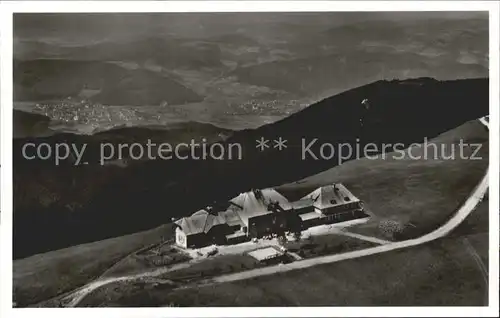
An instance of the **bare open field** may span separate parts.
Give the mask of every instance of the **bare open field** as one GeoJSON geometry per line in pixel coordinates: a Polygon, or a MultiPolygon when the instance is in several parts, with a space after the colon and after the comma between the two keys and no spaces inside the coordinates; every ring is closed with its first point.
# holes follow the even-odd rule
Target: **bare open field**
{"type": "MultiPolygon", "coordinates": [[[[342,182],[357,196],[367,204],[368,208],[375,216],[370,222],[350,227],[350,231],[386,239],[393,239],[382,234],[378,227],[381,220],[395,220],[409,226],[395,239],[401,240],[422,235],[444,223],[467,196],[483,175],[488,165],[488,130],[478,121],[472,121],[445,133],[430,141],[443,148],[444,152],[436,153],[432,147],[428,148],[427,159],[415,160],[411,158],[400,160],[394,159],[395,153],[389,153],[385,159],[370,160],[366,158],[350,162],[296,182],[284,185],[278,188],[283,193],[291,197],[299,197],[320,186],[334,182],[342,182]],[[459,140],[470,146],[464,146],[464,158],[471,157],[476,147],[471,144],[480,144],[481,148],[475,156],[484,158],[480,160],[462,159],[459,155],[459,140]],[[455,160],[446,159],[451,153],[455,146],[455,160]]],[[[415,148],[411,153],[415,157],[424,154],[424,150],[415,148]]]]}
{"type": "Polygon", "coordinates": [[[297,242],[290,242],[285,245],[291,252],[295,252],[303,258],[308,258],[331,254],[336,254],[376,246],[376,244],[354,238],[335,234],[312,236],[310,240],[297,242]]]}
{"type": "Polygon", "coordinates": [[[248,255],[221,255],[198,262],[188,267],[172,271],[150,280],[139,280],[123,282],[114,282],[95,290],[82,300],[79,306],[110,306],[124,304],[126,303],[130,305],[145,306],[152,304],[144,292],[150,290],[163,291],[174,288],[198,279],[255,268],[262,265],[252,257],[248,255]]]}
{"type": "MultiPolygon", "coordinates": [[[[464,306],[483,305],[487,296],[484,280],[476,262],[466,249],[461,239],[450,238],[440,240],[418,247],[326,265],[243,281],[177,291],[161,294],[150,292],[149,297],[156,300],[158,305],[170,303],[181,306],[307,306],[344,305],[348,306],[387,305],[436,305],[455,305],[464,306]]],[[[488,234],[475,234],[468,237],[475,245],[487,246],[488,234]]],[[[477,251],[483,259],[487,259],[487,249],[478,247],[477,251]]]]}
{"type": "Polygon", "coordinates": [[[166,225],[148,231],[81,245],[32,256],[27,258],[14,261],[13,272],[14,300],[18,306],[33,304],[66,292],[78,287],[98,277],[115,264],[131,253],[147,246],[159,243],[162,237],[169,237],[172,233],[170,225],[166,225]]]}
{"type": "Polygon", "coordinates": [[[189,261],[191,259],[189,255],[172,246],[173,240],[171,240],[150,249],[146,249],[137,253],[134,253],[128,256],[107,270],[101,277],[116,277],[124,275],[130,275],[137,274],[144,271],[189,261]]]}

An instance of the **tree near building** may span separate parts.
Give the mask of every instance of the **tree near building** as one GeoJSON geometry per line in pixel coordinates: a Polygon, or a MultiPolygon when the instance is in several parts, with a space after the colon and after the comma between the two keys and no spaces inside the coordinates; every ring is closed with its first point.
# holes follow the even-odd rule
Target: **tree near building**
{"type": "Polygon", "coordinates": [[[293,233],[293,238],[294,236],[295,241],[300,241],[300,240],[302,236],[302,232],[298,231],[293,233]]]}
{"type": "Polygon", "coordinates": [[[287,241],[286,236],[284,235],[279,235],[277,238],[279,246],[280,245],[284,245],[287,241]]]}
{"type": "Polygon", "coordinates": [[[403,232],[406,226],[404,225],[402,221],[400,221],[392,219],[387,219],[379,222],[378,228],[382,235],[393,240],[395,235],[400,234],[403,232]]]}

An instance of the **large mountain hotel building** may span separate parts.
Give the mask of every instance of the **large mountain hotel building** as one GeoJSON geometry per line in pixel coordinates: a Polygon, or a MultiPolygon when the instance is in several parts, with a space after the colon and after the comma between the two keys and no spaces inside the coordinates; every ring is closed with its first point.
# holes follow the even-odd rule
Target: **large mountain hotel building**
{"type": "Polygon", "coordinates": [[[318,225],[342,222],[369,216],[364,212],[362,202],[356,197],[342,184],[333,184],[319,188],[297,201],[291,202],[275,190],[271,188],[246,192],[241,194],[229,201],[227,209],[223,211],[214,211],[210,209],[205,209],[195,212],[192,216],[176,220],[176,244],[184,248],[199,247],[214,244],[232,244],[248,240],[252,238],[260,238],[266,235],[283,233],[287,231],[297,232],[318,225]]]}

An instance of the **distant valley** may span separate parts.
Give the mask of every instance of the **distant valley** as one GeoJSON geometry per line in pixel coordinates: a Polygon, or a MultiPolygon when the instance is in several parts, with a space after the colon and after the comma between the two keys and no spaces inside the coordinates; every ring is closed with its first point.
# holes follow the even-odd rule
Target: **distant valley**
{"type": "Polygon", "coordinates": [[[229,103],[243,104],[250,99],[256,99],[265,105],[274,99],[282,101],[320,99],[335,93],[380,79],[427,77],[442,79],[481,77],[488,74],[488,44],[483,35],[487,33],[488,22],[482,19],[435,20],[431,19],[424,24],[411,21],[368,21],[361,23],[335,26],[319,24],[308,28],[268,21],[262,26],[272,31],[256,34],[253,29],[243,28],[238,32],[225,34],[220,31],[211,35],[186,37],[161,32],[143,37],[138,36],[125,39],[107,39],[85,45],[72,45],[30,38],[17,39],[15,45],[14,85],[16,101],[38,101],[64,99],[68,97],[87,98],[92,102],[110,105],[177,105],[199,103],[207,100],[211,108],[220,108],[229,103]]]}

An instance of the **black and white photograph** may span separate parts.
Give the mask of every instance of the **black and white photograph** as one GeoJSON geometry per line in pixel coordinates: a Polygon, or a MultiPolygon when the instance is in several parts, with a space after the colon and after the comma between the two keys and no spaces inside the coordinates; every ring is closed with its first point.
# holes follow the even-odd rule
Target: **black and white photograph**
{"type": "MultiPolygon", "coordinates": [[[[120,1],[111,12],[23,12],[12,12],[12,78],[12,131],[12,153],[1,153],[12,158],[11,172],[1,174],[11,182],[12,204],[8,213],[12,237],[12,308],[128,307],[443,307],[498,307],[498,269],[490,256],[500,248],[490,242],[490,232],[498,233],[498,194],[495,187],[495,202],[490,204],[490,151],[498,155],[498,139],[490,146],[490,136],[498,137],[498,118],[491,119],[490,50],[490,12],[486,10],[456,11],[383,11],[334,11],[287,11],[244,12],[120,12],[120,1]],[[496,275],[496,295],[491,290],[492,272],[496,275]]],[[[494,158],[495,177],[498,181],[498,157],[494,158]]]]}

